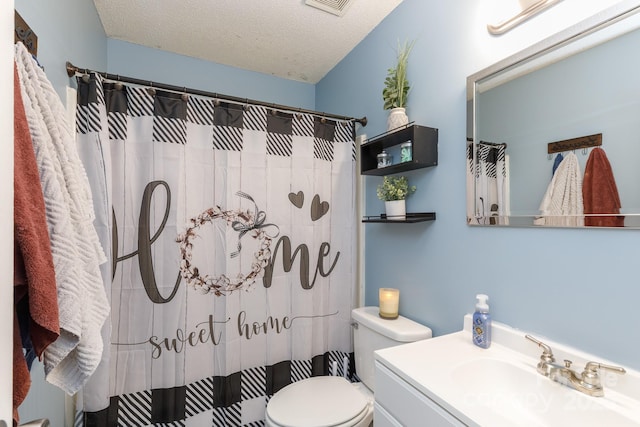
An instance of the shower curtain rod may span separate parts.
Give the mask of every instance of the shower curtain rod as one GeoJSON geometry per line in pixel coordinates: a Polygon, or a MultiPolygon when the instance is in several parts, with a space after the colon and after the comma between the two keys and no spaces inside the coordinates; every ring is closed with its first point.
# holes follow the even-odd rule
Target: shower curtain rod
{"type": "Polygon", "coordinates": [[[332,114],[271,103],[221,94],[190,88],[177,86],[145,80],[97,71],[84,68],[80,68],[67,61],[66,68],[68,76],[72,77],[77,74],[84,74],[95,73],[99,74],[105,79],[144,86],[148,86],[159,89],[180,93],[184,93],[213,98],[243,105],[248,104],[262,106],[274,109],[314,115],[324,118],[350,121],[354,121],[365,127],[368,121],[366,116],[359,119],[351,117],[332,114]]]}

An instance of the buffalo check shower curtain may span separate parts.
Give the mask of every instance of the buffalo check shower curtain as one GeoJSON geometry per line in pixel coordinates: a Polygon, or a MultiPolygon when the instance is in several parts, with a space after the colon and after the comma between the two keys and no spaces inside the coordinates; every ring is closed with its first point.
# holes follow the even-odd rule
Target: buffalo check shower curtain
{"type": "Polygon", "coordinates": [[[111,261],[101,270],[111,305],[110,321],[103,330],[105,349],[101,365],[77,398],[76,426],[264,426],[264,410],[271,395],[287,384],[310,376],[327,374],[336,360],[339,374],[353,375],[350,311],[355,301],[356,248],[355,227],[355,163],[354,122],[329,120],[307,114],[273,110],[264,106],[227,103],[212,99],[103,80],[97,73],[78,79],[78,101],[76,113],[77,142],[91,185],[96,213],[96,227],[111,261]]]}

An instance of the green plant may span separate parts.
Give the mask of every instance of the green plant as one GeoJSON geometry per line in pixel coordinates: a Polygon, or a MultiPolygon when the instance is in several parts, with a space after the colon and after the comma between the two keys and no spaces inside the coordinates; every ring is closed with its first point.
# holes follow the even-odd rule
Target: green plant
{"type": "Polygon", "coordinates": [[[377,190],[377,195],[380,200],[386,201],[403,200],[416,191],[416,186],[409,186],[408,179],[404,176],[394,177],[396,176],[385,176],[382,184],[378,185],[377,190]]]}
{"type": "Polygon", "coordinates": [[[406,41],[402,46],[398,40],[398,46],[396,54],[397,62],[396,67],[388,69],[387,76],[384,83],[385,86],[382,92],[384,103],[384,110],[400,107],[406,108],[407,98],[410,86],[406,76],[408,59],[415,42],[414,40],[410,42],[406,41]]]}

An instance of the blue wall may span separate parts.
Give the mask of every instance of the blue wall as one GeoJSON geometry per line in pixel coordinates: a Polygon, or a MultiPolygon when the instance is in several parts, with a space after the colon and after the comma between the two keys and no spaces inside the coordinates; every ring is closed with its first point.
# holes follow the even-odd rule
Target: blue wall
{"type": "Polygon", "coordinates": [[[71,61],[74,65],[100,70],[105,69],[107,64],[107,40],[93,2],[80,0],[61,0],[53,2],[36,2],[24,0],[15,0],[15,8],[25,21],[34,31],[38,37],[38,60],[45,69],[45,73],[64,102],[66,98],[66,88],[70,81],[65,68],[66,61],[71,61]]]}
{"type": "Polygon", "coordinates": [[[247,98],[266,102],[286,105],[304,109],[313,109],[315,105],[315,88],[312,84],[291,81],[265,74],[253,72],[142,46],[109,38],[107,45],[108,59],[108,72],[121,75],[186,87],[243,98],[247,98]]]}
{"type": "MultiPolygon", "coordinates": [[[[408,172],[409,180],[419,188],[407,201],[407,211],[437,211],[437,220],[432,223],[404,224],[366,224],[365,264],[366,305],[376,305],[378,287],[396,287],[400,289],[400,313],[428,325],[439,335],[461,330],[463,314],[473,311],[476,293],[488,293],[494,319],[510,325],[581,349],[640,370],[640,346],[636,323],[640,289],[636,264],[640,256],[640,231],[544,229],[505,229],[468,227],[465,220],[466,77],[576,22],[583,2],[563,2],[524,25],[500,37],[489,37],[481,6],[487,3],[474,0],[447,2],[432,0],[406,0],[316,86],[316,109],[354,116],[367,115],[370,124],[358,131],[372,136],[385,130],[387,113],[382,109],[381,89],[386,71],[394,62],[396,40],[417,39],[409,62],[408,77],[413,86],[407,105],[410,120],[439,129],[439,163],[437,167],[408,172]]],[[[378,214],[385,209],[374,193],[379,177],[366,177],[366,214],[378,214]]],[[[581,18],[593,15],[593,9],[581,18]]]]}

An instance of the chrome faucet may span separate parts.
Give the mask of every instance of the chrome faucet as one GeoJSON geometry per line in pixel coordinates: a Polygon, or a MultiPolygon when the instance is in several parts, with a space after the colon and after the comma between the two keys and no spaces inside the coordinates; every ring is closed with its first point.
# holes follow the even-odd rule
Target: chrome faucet
{"type": "Polygon", "coordinates": [[[525,338],[533,342],[543,349],[537,368],[538,373],[549,378],[554,381],[568,385],[576,390],[591,396],[600,397],[604,396],[604,390],[599,376],[598,369],[604,369],[621,374],[627,373],[624,368],[591,361],[586,363],[584,370],[579,374],[571,369],[572,360],[564,360],[564,366],[556,364],[551,348],[547,345],[527,334],[525,338]]]}

